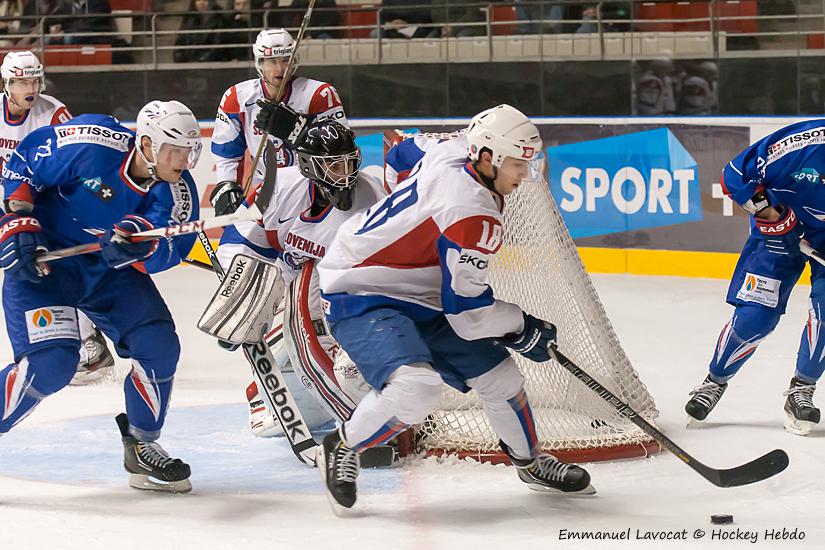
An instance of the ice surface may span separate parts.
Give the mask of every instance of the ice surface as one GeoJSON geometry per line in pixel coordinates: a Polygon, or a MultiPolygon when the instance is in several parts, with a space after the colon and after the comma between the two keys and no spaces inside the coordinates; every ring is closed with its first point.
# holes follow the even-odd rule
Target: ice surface
{"type": "MultiPolygon", "coordinates": [[[[462,462],[416,461],[392,470],[362,472],[358,517],[342,519],[332,515],[315,471],[298,464],[282,440],[255,440],[246,429],[244,390],[251,377],[241,355],[222,352],[194,324],[215,283],[208,272],[180,267],[156,278],[175,318],[184,347],[171,410],[161,443],[169,450],[192,464],[194,491],[188,495],[147,494],[130,489],[120,465],[121,447],[113,416],[122,410],[122,390],[113,385],[66,389],[48,399],[16,429],[0,438],[0,549],[56,548],[115,549],[312,548],[404,549],[601,548],[715,548],[749,543],[711,540],[711,532],[758,531],[758,548],[825,548],[824,501],[825,425],[804,438],[783,432],[782,396],[793,371],[809,286],[796,290],[782,323],[735,380],[705,426],[686,430],[683,406],[689,390],[703,379],[712,347],[731,310],[724,302],[726,281],[694,279],[597,275],[594,281],[628,355],[655,398],[661,414],[658,425],[697,458],[715,467],[731,467],[777,447],[788,451],[792,465],[775,479],[742,488],[722,489],[713,486],[666,453],[648,459],[588,465],[599,494],[590,499],[549,496],[528,491],[509,467],[462,462]],[[561,529],[622,532],[630,528],[631,541],[559,541],[561,529]],[[685,530],[689,541],[634,540],[637,531],[685,530]],[[803,541],[764,541],[765,528],[805,530],[803,541]],[[711,526],[710,514],[734,514],[734,526],[711,526]],[[701,540],[692,539],[697,528],[707,532],[701,540]]],[[[9,342],[3,336],[0,347],[7,361],[12,360],[9,342]]]]}

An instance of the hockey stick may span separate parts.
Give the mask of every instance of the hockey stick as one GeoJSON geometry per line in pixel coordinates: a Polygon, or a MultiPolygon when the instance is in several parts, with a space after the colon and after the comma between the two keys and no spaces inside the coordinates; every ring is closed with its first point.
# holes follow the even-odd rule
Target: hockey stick
{"type": "MultiPolygon", "coordinates": [[[[267,343],[263,339],[255,344],[243,344],[243,352],[252,369],[258,387],[266,402],[268,409],[279,422],[289,442],[293,452],[300,462],[314,467],[317,443],[311,434],[306,424],[294,398],[288,388],[267,343]]],[[[264,181],[256,199],[256,206],[261,212],[265,211],[274,190],[277,166],[277,155],[272,142],[265,140],[266,155],[264,159],[265,173],[264,181]]],[[[206,234],[200,231],[198,237],[217,277],[222,283],[226,275],[206,234]]]]}
{"type": "Polygon", "coordinates": [[[620,415],[628,419],[699,474],[718,487],[735,487],[749,484],[769,478],[785,470],[789,463],[788,455],[781,449],[774,450],[748,463],[728,469],[718,469],[712,468],[698,461],[643,418],[630,407],[605,388],[559,351],[552,346],[548,349],[560,365],[571,373],[606,402],[610,404],[620,415]]]}
{"type": "MultiPolygon", "coordinates": [[[[262,218],[261,211],[256,204],[240,212],[200,220],[196,220],[140,232],[133,234],[130,240],[137,242],[162,239],[203,232],[210,229],[219,228],[245,221],[256,221],[262,218]]],[[[96,242],[50,251],[37,257],[36,261],[40,263],[83,254],[98,252],[101,248],[100,243],[96,242]]]]}
{"type": "MultiPolygon", "coordinates": [[[[283,97],[288,79],[297,55],[299,46],[308,25],[310,17],[315,5],[315,0],[309,0],[306,13],[303,18],[299,28],[298,34],[295,40],[293,49],[288,60],[286,68],[284,72],[284,76],[275,96],[271,101],[277,105],[283,97]]],[[[244,197],[248,193],[255,171],[264,149],[265,142],[269,142],[269,133],[262,132],[261,140],[251,165],[250,171],[244,186],[244,197]]]]}
{"type": "Polygon", "coordinates": [[[799,244],[800,250],[801,252],[820,264],[825,265],[825,258],[816,250],[812,247],[810,245],[806,240],[802,239],[799,244]]]}

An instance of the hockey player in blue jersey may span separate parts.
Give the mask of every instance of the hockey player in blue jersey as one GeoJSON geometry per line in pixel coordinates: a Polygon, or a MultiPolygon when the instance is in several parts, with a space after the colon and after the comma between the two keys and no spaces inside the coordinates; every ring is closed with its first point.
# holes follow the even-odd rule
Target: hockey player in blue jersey
{"type": "MultiPolygon", "coordinates": [[[[733,316],[723,329],[715,346],[707,377],[692,393],[684,409],[692,420],[703,421],[716,405],[727,388],[728,382],[753,354],[760,342],[772,332],[783,314],[792,289],[803,272],[807,259],[800,250],[800,240],[803,236],[816,250],[825,251],[825,120],[811,120],[790,125],[756,142],[730,161],[724,170],[722,183],[724,192],[751,214],[751,229],[729,286],[727,302],[736,307],[733,316]]],[[[786,430],[805,436],[820,419],[820,412],[813,402],[814,387],[825,369],[825,336],[822,332],[823,310],[825,303],[825,266],[810,261],[812,271],[808,321],[803,330],[793,378],[785,395],[786,430]]]]}
{"type": "Polygon", "coordinates": [[[197,190],[188,170],[195,165],[201,150],[199,125],[190,110],[178,101],[152,101],[138,113],[136,133],[126,128],[110,115],[82,115],[66,123],[37,129],[23,139],[2,171],[5,214],[0,220],[0,266],[4,270],[3,305],[9,338],[14,351],[14,362],[0,372],[0,434],[8,432],[45,398],[67,385],[75,372],[80,347],[77,312],[84,311],[115,344],[118,355],[132,360],[132,369],[124,384],[126,412],[117,418],[125,450],[124,464],[134,488],[179,492],[191,490],[189,465],[168,455],[157,442],[165,419],[180,349],[172,317],[149,275],[176,266],[194,245],[195,235],[160,241],[131,242],[130,234],[198,218],[197,190]],[[34,258],[43,251],[99,241],[101,253],[77,256],[39,265],[34,258]]]}

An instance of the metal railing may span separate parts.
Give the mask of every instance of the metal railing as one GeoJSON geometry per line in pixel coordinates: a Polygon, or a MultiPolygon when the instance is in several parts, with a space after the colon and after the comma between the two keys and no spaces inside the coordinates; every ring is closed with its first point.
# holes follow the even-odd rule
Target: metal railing
{"type": "MultiPolygon", "coordinates": [[[[629,2],[550,2],[530,0],[522,2],[451,3],[404,6],[408,16],[420,14],[419,23],[412,22],[402,27],[388,20],[398,10],[380,5],[316,8],[315,20],[334,14],[354,24],[310,25],[309,36],[332,37],[311,39],[302,47],[353,52],[357,47],[372,53],[364,58],[373,63],[401,62],[397,56],[389,58],[385,51],[399,45],[409,35],[414,40],[425,40],[444,49],[443,61],[462,60],[455,52],[460,42],[471,40],[475,45],[474,61],[483,60],[478,52],[487,51],[487,61],[500,60],[497,51],[502,40],[535,41],[536,59],[565,57],[561,54],[548,54],[560,40],[591,43],[582,56],[595,59],[648,57],[658,55],[635,46],[638,37],[698,38],[707,42],[706,57],[761,55],[771,52],[808,50],[808,36],[825,35],[825,0],[820,13],[799,13],[761,16],[721,14],[722,0],[705,1],[706,13],[703,17],[652,19],[638,17],[638,7],[629,2]],[[595,5],[595,17],[587,21],[548,16],[557,8],[569,9],[595,5]],[[616,10],[625,5],[627,17],[615,17],[616,10]],[[594,32],[583,32],[580,28],[584,22],[594,32]],[[438,21],[426,20],[433,13],[440,16],[438,21]],[[752,22],[756,23],[756,30],[745,30],[752,22]],[[730,47],[738,39],[743,47],[730,47]],[[539,17],[523,17],[531,12],[539,17]]],[[[76,52],[78,48],[92,51],[110,48],[119,69],[166,69],[183,65],[173,61],[175,52],[210,52],[209,61],[193,62],[198,66],[249,66],[249,57],[232,53],[248,50],[260,28],[283,25],[293,31],[304,11],[280,8],[242,12],[248,21],[259,21],[258,25],[237,28],[181,29],[179,24],[188,16],[227,17],[238,13],[230,10],[202,12],[181,11],[173,12],[64,15],[17,18],[35,29],[30,33],[1,35],[0,40],[7,44],[22,42],[4,49],[26,47],[46,56],[76,52]],[[112,21],[111,31],[50,34],[51,25],[78,19],[105,19],[112,21]],[[209,38],[209,44],[185,43],[188,36],[209,38]],[[129,22],[123,28],[115,29],[117,20],[129,22]]],[[[73,66],[65,70],[105,70],[110,63],[94,66],[73,66]]],[[[679,57],[679,51],[665,51],[658,54],[679,57]]],[[[810,49],[811,55],[822,55],[822,49],[810,49]]],[[[316,55],[310,63],[324,63],[316,55]]]]}

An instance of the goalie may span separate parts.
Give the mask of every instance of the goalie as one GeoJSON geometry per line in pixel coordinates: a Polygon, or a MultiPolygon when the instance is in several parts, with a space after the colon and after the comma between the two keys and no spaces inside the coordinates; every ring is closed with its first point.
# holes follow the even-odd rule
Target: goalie
{"type": "MultiPolygon", "coordinates": [[[[309,121],[285,106],[262,102],[260,113],[255,122],[257,128],[283,140],[296,155],[297,165],[279,168],[274,192],[263,218],[269,249],[232,242],[222,243],[216,253],[229,278],[236,277],[231,292],[217,292],[198,326],[222,340],[227,347],[246,341],[256,341],[273,327],[265,336],[275,359],[310,428],[317,429],[334,420],[341,422],[348,419],[360,398],[368,389],[345,354],[338,356],[339,348],[325,324],[314,265],[323,256],[341,224],[355,213],[365,209],[386,194],[380,181],[359,171],[360,153],[351,130],[330,119],[309,121]]],[[[254,381],[246,391],[250,404],[250,423],[254,434],[262,436],[277,435],[281,430],[259,396],[254,381]]]]}

